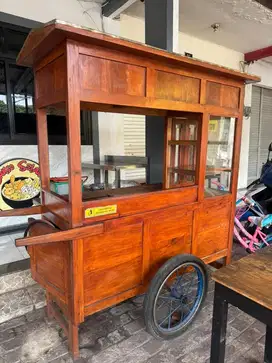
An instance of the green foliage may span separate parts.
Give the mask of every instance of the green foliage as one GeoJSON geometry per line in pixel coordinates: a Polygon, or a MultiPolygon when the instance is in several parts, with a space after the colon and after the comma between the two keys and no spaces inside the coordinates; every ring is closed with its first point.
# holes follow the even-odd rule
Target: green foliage
{"type": "Polygon", "coordinates": [[[7,113],[8,112],[7,105],[3,100],[0,100],[0,113],[7,113]]]}

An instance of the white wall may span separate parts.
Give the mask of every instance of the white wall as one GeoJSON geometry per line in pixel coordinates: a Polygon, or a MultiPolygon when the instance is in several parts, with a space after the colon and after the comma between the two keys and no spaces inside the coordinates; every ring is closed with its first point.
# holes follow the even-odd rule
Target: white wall
{"type": "Polygon", "coordinates": [[[84,26],[88,26],[97,29],[101,29],[100,6],[94,3],[88,7],[92,7],[92,18],[85,13],[81,3],[76,0],[45,0],[47,1],[25,0],[21,1],[15,0],[1,0],[0,5],[0,11],[14,15],[41,22],[46,22],[57,19],[73,23],[84,26]]]}

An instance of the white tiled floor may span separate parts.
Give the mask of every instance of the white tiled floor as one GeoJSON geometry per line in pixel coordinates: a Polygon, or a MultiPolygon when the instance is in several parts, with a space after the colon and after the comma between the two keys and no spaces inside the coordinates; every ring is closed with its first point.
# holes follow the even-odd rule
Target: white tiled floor
{"type": "Polygon", "coordinates": [[[22,236],[22,234],[18,234],[14,235],[10,235],[0,236],[0,265],[2,265],[21,260],[28,258],[30,257],[27,253],[25,248],[21,247],[17,248],[15,245],[15,238],[23,237],[22,236]]]}

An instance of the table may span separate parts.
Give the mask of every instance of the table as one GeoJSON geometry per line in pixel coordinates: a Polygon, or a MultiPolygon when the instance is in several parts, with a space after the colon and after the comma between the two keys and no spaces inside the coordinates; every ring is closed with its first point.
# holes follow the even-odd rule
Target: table
{"type": "Polygon", "coordinates": [[[225,349],[228,307],[229,303],[237,307],[265,324],[267,328],[266,331],[265,356],[264,363],[272,363],[272,247],[267,247],[254,254],[248,256],[217,271],[211,276],[215,283],[215,290],[212,334],[211,357],[210,363],[224,363],[225,349]]]}
{"type": "Polygon", "coordinates": [[[82,168],[95,170],[102,170],[104,173],[104,179],[105,189],[109,188],[108,187],[108,171],[115,171],[115,176],[116,188],[121,188],[121,170],[131,170],[139,168],[143,168],[147,169],[148,161],[147,157],[132,156],[116,155],[104,155],[105,161],[100,163],[82,163],[82,168]]]}
{"type": "Polygon", "coordinates": [[[119,164],[113,165],[115,164],[102,163],[96,164],[86,163],[82,163],[82,168],[86,169],[90,169],[95,170],[93,169],[102,170],[104,173],[104,179],[105,189],[107,189],[109,177],[108,179],[108,172],[110,171],[114,171],[115,173],[116,188],[121,188],[121,170],[131,170],[139,168],[146,168],[146,164],[134,164],[136,165],[128,164],[119,164]]]}

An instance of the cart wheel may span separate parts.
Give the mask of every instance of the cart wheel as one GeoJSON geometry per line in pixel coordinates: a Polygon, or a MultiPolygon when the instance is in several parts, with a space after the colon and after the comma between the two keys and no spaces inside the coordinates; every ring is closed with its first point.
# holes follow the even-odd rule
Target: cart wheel
{"type": "Polygon", "coordinates": [[[166,262],[158,271],[152,280],[145,298],[144,305],[144,315],[147,331],[156,338],[161,339],[171,339],[180,335],[188,326],[197,315],[206,296],[208,283],[208,275],[206,265],[199,259],[192,255],[177,255],[166,262]]]}

